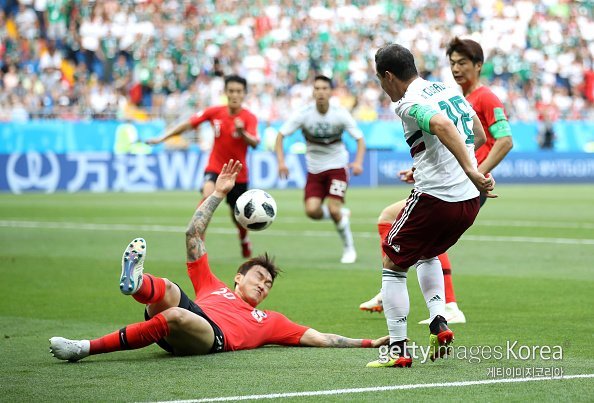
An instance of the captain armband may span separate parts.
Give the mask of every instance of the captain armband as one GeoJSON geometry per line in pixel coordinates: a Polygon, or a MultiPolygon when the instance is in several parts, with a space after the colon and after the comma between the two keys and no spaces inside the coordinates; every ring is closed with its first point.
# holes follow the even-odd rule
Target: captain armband
{"type": "Polygon", "coordinates": [[[430,119],[438,113],[432,107],[425,105],[421,105],[415,104],[409,109],[408,115],[416,119],[417,124],[423,131],[427,133],[431,133],[430,128],[430,119]]]}
{"type": "Polygon", "coordinates": [[[497,139],[502,137],[511,136],[511,128],[503,110],[503,108],[498,107],[493,109],[494,119],[495,117],[496,122],[489,127],[489,131],[494,138],[497,139]]]}
{"type": "Polygon", "coordinates": [[[489,127],[489,131],[494,138],[497,139],[504,137],[510,136],[512,135],[511,130],[510,123],[506,120],[501,120],[494,123],[494,124],[489,127]]]}

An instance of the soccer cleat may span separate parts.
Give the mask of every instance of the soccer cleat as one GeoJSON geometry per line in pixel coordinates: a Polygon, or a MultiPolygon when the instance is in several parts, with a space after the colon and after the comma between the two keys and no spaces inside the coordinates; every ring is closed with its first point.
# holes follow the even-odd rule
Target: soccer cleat
{"type": "Polygon", "coordinates": [[[378,294],[369,300],[360,304],[359,309],[363,311],[373,312],[377,312],[379,313],[383,312],[383,304],[381,299],[381,295],[379,292],[378,294]]]}
{"type": "Polygon", "coordinates": [[[464,314],[457,306],[457,304],[450,303],[445,305],[445,317],[446,321],[450,324],[455,324],[466,323],[466,319],[464,314]]]}
{"type": "Polygon", "coordinates": [[[146,241],[142,238],[136,238],[131,241],[124,251],[122,258],[122,269],[119,286],[122,293],[126,295],[134,294],[140,287],[142,283],[143,271],[143,265],[147,250],[146,241]]]}
{"type": "Polygon", "coordinates": [[[67,360],[71,362],[75,362],[90,355],[90,342],[87,340],[71,340],[60,337],[53,337],[49,339],[50,345],[50,353],[55,357],[61,360],[67,360]]]}
{"type": "Polygon", "coordinates": [[[241,242],[241,244],[242,254],[243,258],[250,258],[252,254],[251,244],[252,243],[248,241],[246,242],[241,242]]]}
{"type": "MultiPolygon", "coordinates": [[[[455,324],[466,323],[466,319],[464,313],[459,309],[455,303],[447,303],[445,306],[445,314],[444,316],[448,324],[455,324]]],[[[419,322],[419,324],[430,324],[431,320],[430,318],[419,322]]]]}
{"type": "Polygon", "coordinates": [[[412,358],[408,357],[399,357],[396,359],[389,358],[387,362],[383,362],[379,359],[368,363],[366,365],[367,368],[374,368],[395,367],[399,367],[403,368],[406,367],[410,368],[412,365],[412,358]]]}
{"type": "Polygon", "coordinates": [[[404,354],[399,354],[392,358],[392,353],[388,356],[382,356],[377,360],[369,362],[366,366],[368,368],[402,367],[400,368],[408,367],[412,367],[412,358],[408,352],[408,350],[406,347],[406,340],[403,340],[390,345],[389,351],[391,352],[404,351],[404,354]],[[399,346],[401,348],[399,350],[395,350],[395,346],[399,346]]]}
{"type": "Polygon", "coordinates": [[[355,262],[357,258],[357,254],[354,248],[350,247],[352,248],[345,248],[341,259],[341,263],[346,264],[350,264],[355,263],[355,262]]]}
{"type": "Polygon", "coordinates": [[[454,333],[448,328],[447,323],[444,317],[437,315],[430,324],[430,336],[429,340],[430,348],[430,358],[433,362],[438,358],[442,358],[448,355],[451,351],[450,345],[454,339],[454,333]]]}

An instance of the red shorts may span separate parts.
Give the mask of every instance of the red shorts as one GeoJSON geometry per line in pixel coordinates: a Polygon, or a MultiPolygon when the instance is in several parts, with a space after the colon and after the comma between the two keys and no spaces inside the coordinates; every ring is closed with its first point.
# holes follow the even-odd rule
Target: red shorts
{"type": "Polygon", "coordinates": [[[341,168],[337,169],[333,169],[314,174],[308,172],[304,198],[307,200],[309,198],[314,197],[323,199],[327,197],[338,199],[344,202],[345,195],[348,185],[348,174],[346,168],[341,168]]]}
{"type": "Polygon", "coordinates": [[[480,206],[479,197],[459,202],[447,202],[426,194],[413,190],[407,200],[405,208],[399,214],[386,237],[382,242],[382,249],[394,264],[402,268],[408,268],[423,258],[431,258],[439,255],[447,251],[473,223],[479,211],[480,206]]]}

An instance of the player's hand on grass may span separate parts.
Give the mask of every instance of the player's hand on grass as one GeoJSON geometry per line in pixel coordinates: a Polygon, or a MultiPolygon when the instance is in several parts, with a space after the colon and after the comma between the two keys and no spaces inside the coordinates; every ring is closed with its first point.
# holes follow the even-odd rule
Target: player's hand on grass
{"type": "Polygon", "coordinates": [[[234,186],[238,173],[242,170],[242,165],[240,161],[234,161],[232,158],[228,163],[224,164],[222,169],[216,181],[215,186],[215,193],[218,193],[218,196],[221,197],[225,196],[234,186]]]}
{"type": "Polygon", "coordinates": [[[372,346],[373,348],[377,348],[383,345],[389,345],[390,338],[389,335],[376,339],[372,340],[372,346]]]}
{"type": "Polygon", "coordinates": [[[278,168],[278,173],[280,178],[283,179],[287,179],[289,175],[289,171],[287,166],[283,163],[279,163],[278,168]]]}
{"type": "Polygon", "coordinates": [[[354,176],[360,175],[363,171],[363,169],[362,164],[361,164],[357,162],[353,162],[349,164],[350,169],[351,168],[353,175],[356,175],[354,176]]]}
{"type": "Polygon", "coordinates": [[[411,184],[415,183],[413,173],[414,175],[414,169],[409,169],[407,170],[403,170],[399,172],[399,176],[401,181],[411,184]]]}

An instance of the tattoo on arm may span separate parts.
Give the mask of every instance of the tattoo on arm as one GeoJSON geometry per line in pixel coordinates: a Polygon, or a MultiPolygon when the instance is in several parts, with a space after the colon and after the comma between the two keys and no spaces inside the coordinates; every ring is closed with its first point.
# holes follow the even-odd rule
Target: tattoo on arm
{"type": "Polygon", "coordinates": [[[211,195],[206,199],[205,199],[197,209],[188,225],[186,232],[186,237],[187,259],[190,262],[195,261],[206,253],[206,248],[202,239],[214,212],[222,200],[223,199],[211,195]]]}
{"type": "Polygon", "coordinates": [[[340,348],[361,347],[362,340],[349,338],[342,336],[334,334],[325,334],[324,336],[326,340],[327,347],[340,348]]]}

